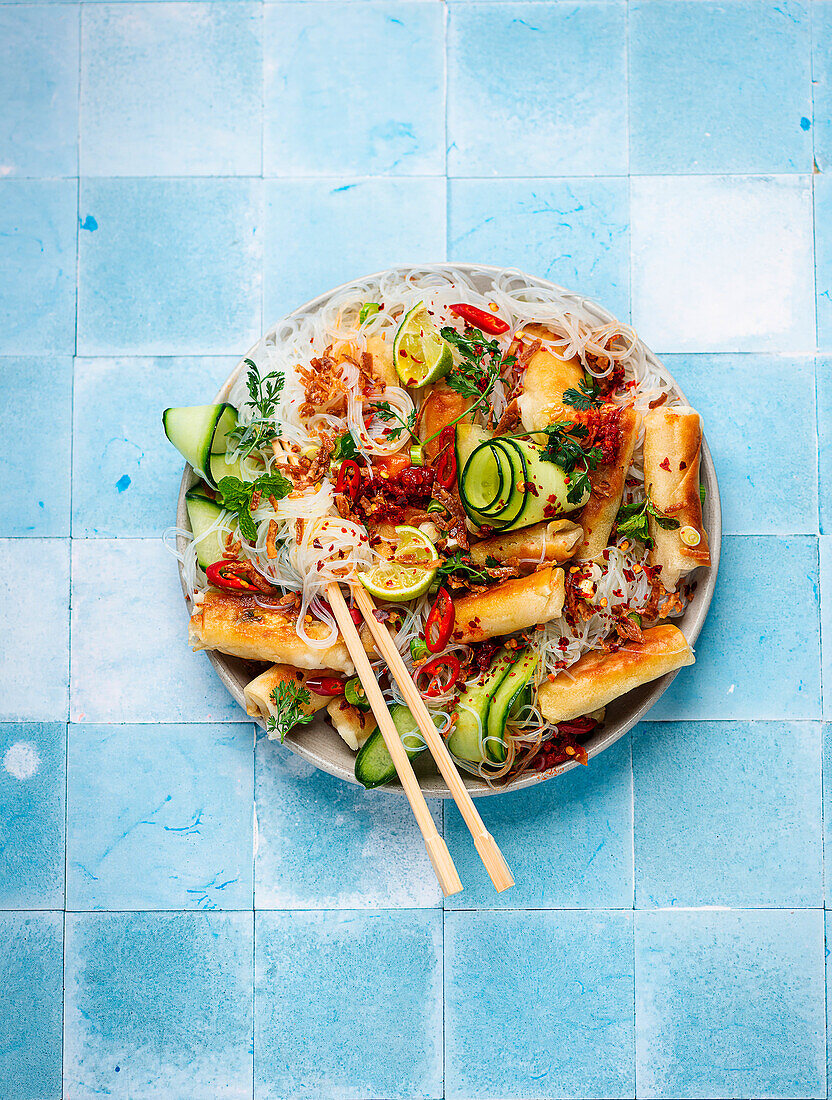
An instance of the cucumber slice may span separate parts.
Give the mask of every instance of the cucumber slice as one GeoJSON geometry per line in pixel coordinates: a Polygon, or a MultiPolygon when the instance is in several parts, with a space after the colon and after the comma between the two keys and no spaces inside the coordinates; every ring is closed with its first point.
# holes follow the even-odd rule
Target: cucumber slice
{"type": "Polygon", "coordinates": [[[461,483],[463,471],[468,460],[475,449],[481,444],[491,439],[492,434],[478,425],[460,422],[456,424],[455,441],[455,449],[457,465],[457,480],[461,483]]]}
{"type": "MultiPolygon", "coordinates": [[[[368,790],[385,784],[396,778],[396,770],[380,730],[376,729],[360,749],[355,761],[355,777],[368,790]]],[[[406,705],[394,705],[389,709],[409,759],[413,759],[427,749],[426,745],[411,712],[406,705]]],[[[434,718],[434,722],[438,727],[441,723],[441,719],[434,718]]]]}
{"type": "Polygon", "coordinates": [[[463,475],[463,482],[466,488],[466,497],[471,508],[481,515],[496,516],[505,510],[511,498],[513,473],[511,463],[505,451],[489,441],[478,447],[469,457],[463,475]]]}
{"type": "Polygon", "coordinates": [[[461,500],[469,517],[479,526],[487,526],[500,530],[514,522],[525,506],[528,494],[526,462],[522,453],[513,446],[513,439],[495,439],[479,446],[470,457],[463,472],[460,493],[461,500]],[[479,474],[479,456],[484,448],[496,448],[503,453],[504,471],[507,479],[505,502],[500,508],[485,511],[475,508],[471,503],[472,494],[476,497],[479,474]]]}
{"type": "Polygon", "coordinates": [[[185,498],[189,522],[194,536],[198,562],[202,570],[222,558],[224,548],[220,532],[216,530],[206,534],[223,513],[222,507],[206,493],[202,487],[195,487],[186,493],[185,498]]]}
{"type": "Polygon", "coordinates": [[[482,681],[463,690],[455,709],[456,723],[446,745],[450,753],[460,759],[472,762],[483,762],[488,758],[484,755],[488,728],[487,719],[491,698],[514,663],[514,655],[503,649],[498,654],[482,681]]]}
{"type": "Polygon", "coordinates": [[[506,758],[505,730],[507,719],[523,695],[538,663],[538,653],[527,648],[514,663],[490,699],[487,717],[488,738],[486,742],[486,752],[490,760],[499,764],[504,762],[506,758]]]}
{"type": "Polygon", "coordinates": [[[206,478],[212,486],[217,486],[223,477],[232,476],[242,481],[252,480],[243,473],[240,458],[229,462],[227,453],[215,453],[210,456],[209,463],[209,471],[210,477],[206,478]]]}
{"type": "Polygon", "coordinates": [[[231,404],[220,404],[166,409],[161,416],[166,436],[198,474],[210,481],[209,465],[212,454],[225,453],[228,444],[227,435],[237,422],[237,412],[231,404]]]}

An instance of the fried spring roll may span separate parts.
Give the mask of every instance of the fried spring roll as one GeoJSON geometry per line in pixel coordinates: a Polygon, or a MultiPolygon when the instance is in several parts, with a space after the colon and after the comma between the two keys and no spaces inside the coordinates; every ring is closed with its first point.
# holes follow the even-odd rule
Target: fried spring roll
{"type": "Polygon", "coordinates": [[[615,462],[599,465],[590,475],[591,495],[580,516],[583,537],[575,555],[578,559],[596,559],[606,547],[622,500],[626,477],[631,461],[641,422],[640,415],[630,407],[622,409],[619,421],[621,435],[618,453],[615,462]]]}
{"type": "Polygon", "coordinates": [[[590,652],[552,681],[544,681],[538,691],[538,704],[543,718],[552,723],[568,721],[601,708],[627,692],[678,668],[694,663],[694,655],[682,632],[673,625],[665,624],[643,630],[643,643],[627,642],[623,648],[613,653],[590,652]]]}
{"type": "MultiPolygon", "coordinates": [[[[276,708],[272,695],[276,688],[283,683],[296,683],[303,688],[310,676],[309,672],[284,664],[275,664],[245,686],[244,693],[247,714],[267,722],[269,717],[276,716],[276,708]]],[[[308,715],[315,713],[328,704],[330,698],[309,691],[309,702],[300,704],[301,713],[308,715]]],[[[315,675],[327,675],[327,670],[321,670],[315,675]]]]}
{"type": "Polygon", "coordinates": [[[432,440],[426,443],[424,448],[426,460],[430,463],[434,461],[442,446],[438,438],[430,439],[467,411],[471,404],[471,400],[456,392],[446,385],[444,381],[439,381],[430,391],[419,410],[418,428],[420,440],[432,440]]]}
{"type": "Polygon", "coordinates": [[[571,558],[583,535],[582,527],[566,518],[537,524],[527,528],[501,535],[497,535],[471,545],[470,554],[472,561],[479,566],[485,566],[490,557],[501,564],[514,565],[523,572],[532,572],[548,562],[564,562],[571,558]]]}
{"type": "Polygon", "coordinates": [[[353,751],[358,751],[378,725],[371,711],[363,711],[351,705],[342,698],[336,698],[331,701],[327,707],[327,711],[337,732],[353,751]]]}
{"type": "Polygon", "coordinates": [[[691,407],[683,406],[673,409],[662,407],[649,411],[645,417],[644,465],[645,486],[649,497],[659,511],[680,523],[677,530],[664,530],[651,515],[649,520],[650,534],[655,544],[650,553],[651,564],[661,567],[661,582],[668,591],[675,591],[679,579],[698,567],[711,565],[707,534],[703,525],[699,483],[700,455],[702,435],[700,417],[691,407]]]}
{"type": "MultiPolygon", "coordinates": [[[[315,648],[305,643],[296,633],[296,617],[277,608],[270,608],[266,599],[247,594],[237,595],[209,590],[191,618],[189,626],[189,643],[194,650],[216,650],[242,658],[290,665],[304,669],[318,669],[323,667],[350,674],[355,672],[345,645],[341,639],[324,649],[315,648]]],[[[311,637],[326,637],[328,627],[314,619],[306,627],[311,637]]]]}
{"type": "Polygon", "coordinates": [[[578,360],[563,360],[547,349],[541,349],[532,356],[526,368],[523,378],[523,392],[517,400],[523,426],[526,431],[541,431],[557,420],[574,419],[575,409],[563,406],[563,394],[568,389],[577,387],[584,377],[584,372],[578,360]]]}
{"type": "Polygon", "coordinates": [[[455,624],[453,636],[455,641],[471,642],[508,634],[550,621],[560,615],[564,600],[564,574],[562,569],[549,566],[526,577],[509,580],[479,594],[470,595],[455,601],[455,624]]]}

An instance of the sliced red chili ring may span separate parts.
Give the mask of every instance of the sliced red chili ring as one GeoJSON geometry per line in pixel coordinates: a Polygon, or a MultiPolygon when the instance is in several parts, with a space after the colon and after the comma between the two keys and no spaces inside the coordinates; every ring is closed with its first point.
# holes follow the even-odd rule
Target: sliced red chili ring
{"type": "Polygon", "coordinates": [[[432,698],[445,693],[456,683],[460,676],[461,670],[460,661],[452,653],[435,658],[424,665],[417,672],[417,686],[423,677],[427,677],[427,686],[419,692],[426,698],[432,698]]]}
{"type": "Polygon", "coordinates": [[[274,592],[274,587],[258,574],[250,562],[234,560],[220,560],[209,565],[206,570],[208,582],[216,587],[232,591],[252,591],[270,593],[274,592]]]}
{"type": "Polygon", "coordinates": [[[455,623],[455,611],[453,601],[447,589],[442,586],[439,591],[426,621],[425,634],[425,643],[429,652],[437,653],[444,649],[450,638],[455,623]]]}
{"type": "Polygon", "coordinates": [[[510,327],[505,321],[494,315],[469,304],[458,303],[449,305],[450,310],[457,316],[474,326],[491,335],[500,335],[508,331],[510,327]]]}
{"type": "Polygon", "coordinates": [[[305,682],[305,688],[317,695],[324,696],[339,696],[344,694],[346,682],[336,677],[310,677],[305,682]]]}
{"type": "Polygon", "coordinates": [[[335,491],[339,493],[345,493],[352,501],[356,498],[360,484],[360,470],[358,465],[353,459],[344,459],[341,464],[337,477],[335,491]]]}

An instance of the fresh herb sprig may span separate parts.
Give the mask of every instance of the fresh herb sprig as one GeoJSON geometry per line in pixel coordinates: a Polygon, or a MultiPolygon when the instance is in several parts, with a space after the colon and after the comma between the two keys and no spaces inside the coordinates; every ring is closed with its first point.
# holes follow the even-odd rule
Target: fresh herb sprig
{"type": "Polygon", "coordinates": [[[571,406],[580,411],[587,411],[600,408],[604,403],[595,379],[586,374],[577,389],[569,388],[563,393],[563,404],[571,406]]]}
{"type": "Polygon", "coordinates": [[[313,721],[314,715],[304,713],[303,707],[310,704],[311,698],[309,691],[294,681],[279,683],[271,694],[271,698],[275,705],[276,713],[268,719],[267,728],[270,733],[277,733],[282,743],[285,735],[298,725],[305,725],[313,721]]]}
{"type": "Polygon", "coordinates": [[[486,570],[478,569],[469,558],[466,558],[458,551],[445,559],[437,571],[437,576],[444,577],[451,575],[462,577],[474,584],[487,584],[490,578],[486,570]]]}
{"type": "Polygon", "coordinates": [[[237,516],[240,532],[250,543],[257,539],[257,528],[252,517],[251,510],[252,500],[256,492],[265,498],[273,496],[277,499],[282,499],[292,490],[292,483],[279,473],[262,474],[254,482],[244,482],[233,476],[223,477],[218,484],[218,491],[222,499],[223,507],[237,516]]]}
{"type": "Polygon", "coordinates": [[[332,461],[336,461],[346,459],[354,459],[358,453],[358,447],[354,438],[350,430],[348,430],[339,437],[331,457],[332,461]]]}
{"type": "Polygon", "coordinates": [[[596,446],[586,448],[582,441],[588,434],[588,430],[584,425],[567,421],[559,421],[544,429],[547,440],[540,457],[559,466],[570,476],[567,492],[567,503],[578,504],[591,487],[589,473],[596,469],[602,457],[601,449],[596,446]]]}
{"type": "Polygon", "coordinates": [[[281,431],[275,415],[285,381],[283,374],[278,371],[273,371],[261,378],[256,364],[251,359],[244,359],[248,369],[246,382],[249,398],[248,402],[254,409],[254,414],[248,424],[239,424],[228,433],[228,438],[233,442],[234,448],[241,456],[246,457],[256,450],[269,450],[272,440],[280,437],[281,431]]]}
{"type": "Polygon", "coordinates": [[[638,539],[644,543],[648,548],[652,548],[653,542],[649,532],[649,517],[653,518],[660,528],[667,530],[677,530],[680,525],[679,520],[661,513],[653,504],[647,496],[644,501],[623,504],[619,510],[616,521],[619,533],[638,539]]]}
{"type": "Polygon", "coordinates": [[[395,441],[405,431],[418,443],[418,438],[415,432],[416,410],[412,409],[404,419],[387,401],[374,403],[373,410],[376,416],[383,421],[388,422],[399,421],[398,425],[390,432],[389,441],[395,441]]]}

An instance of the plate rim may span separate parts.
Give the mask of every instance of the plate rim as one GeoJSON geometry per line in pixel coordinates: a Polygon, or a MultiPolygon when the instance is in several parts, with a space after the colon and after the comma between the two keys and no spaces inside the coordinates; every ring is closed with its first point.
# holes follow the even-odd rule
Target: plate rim
{"type": "MultiPolygon", "coordinates": [[[[236,378],[265,338],[290,317],[322,307],[329,299],[352,286],[385,276],[397,271],[444,272],[453,269],[469,276],[477,274],[492,276],[507,272],[515,273],[545,288],[560,291],[595,311],[602,323],[619,320],[596,301],[546,279],[512,268],[465,262],[448,262],[429,264],[403,264],[349,280],[313,298],[282,316],[265,331],[239,360],[214,398],[215,402],[225,400],[236,378]]],[[[722,508],[715,466],[703,429],[700,476],[706,487],[707,528],[711,560],[710,569],[699,578],[696,595],[677,624],[693,648],[706,620],[717,582],[721,552],[722,530],[722,508]]],[[[623,737],[650,711],[681,670],[677,669],[635,690],[642,694],[641,700],[624,715],[600,730],[587,745],[588,759],[593,759],[623,737]]],[[[515,780],[493,787],[464,771],[460,772],[473,798],[501,795],[529,788],[553,779],[579,766],[578,761],[568,761],[544,772],[528,771],[515,780]]],[[[327,723],[317,722],[306,726],[303,734],[288,734],[283,743],[292,751],[327,774],[360,787],[352,771],[306,744],[308,732],[327,723]]],[[[217,651],[205,651],[222,683],[245,712],[243,691],[230,669],[228,656],[217,651]]],[[[184,493],[199,479],[190,466],[186,463],[180,482],[177,504],[176,527],[189,531],[184,493]]],[[[451,798],[451,793],[439,775],[430,774],[419,778],[426,797],[451,798]]],[[[648,360],[667,372],[680,399],[688,400],[674,376],[636,332],[648,360]]],[[[399,783],[392,783],[379,790],[383,793],[404,793],[399,783]]],[[[189,605],[182,561],[178,565],[180,583],[189,605]]],[[[181,552],[186,543],[182,535],[177,535],[177,549],[181,552]]],[[[265,729],[263,720],[247,714],[248,719],[265,729]]]]}

